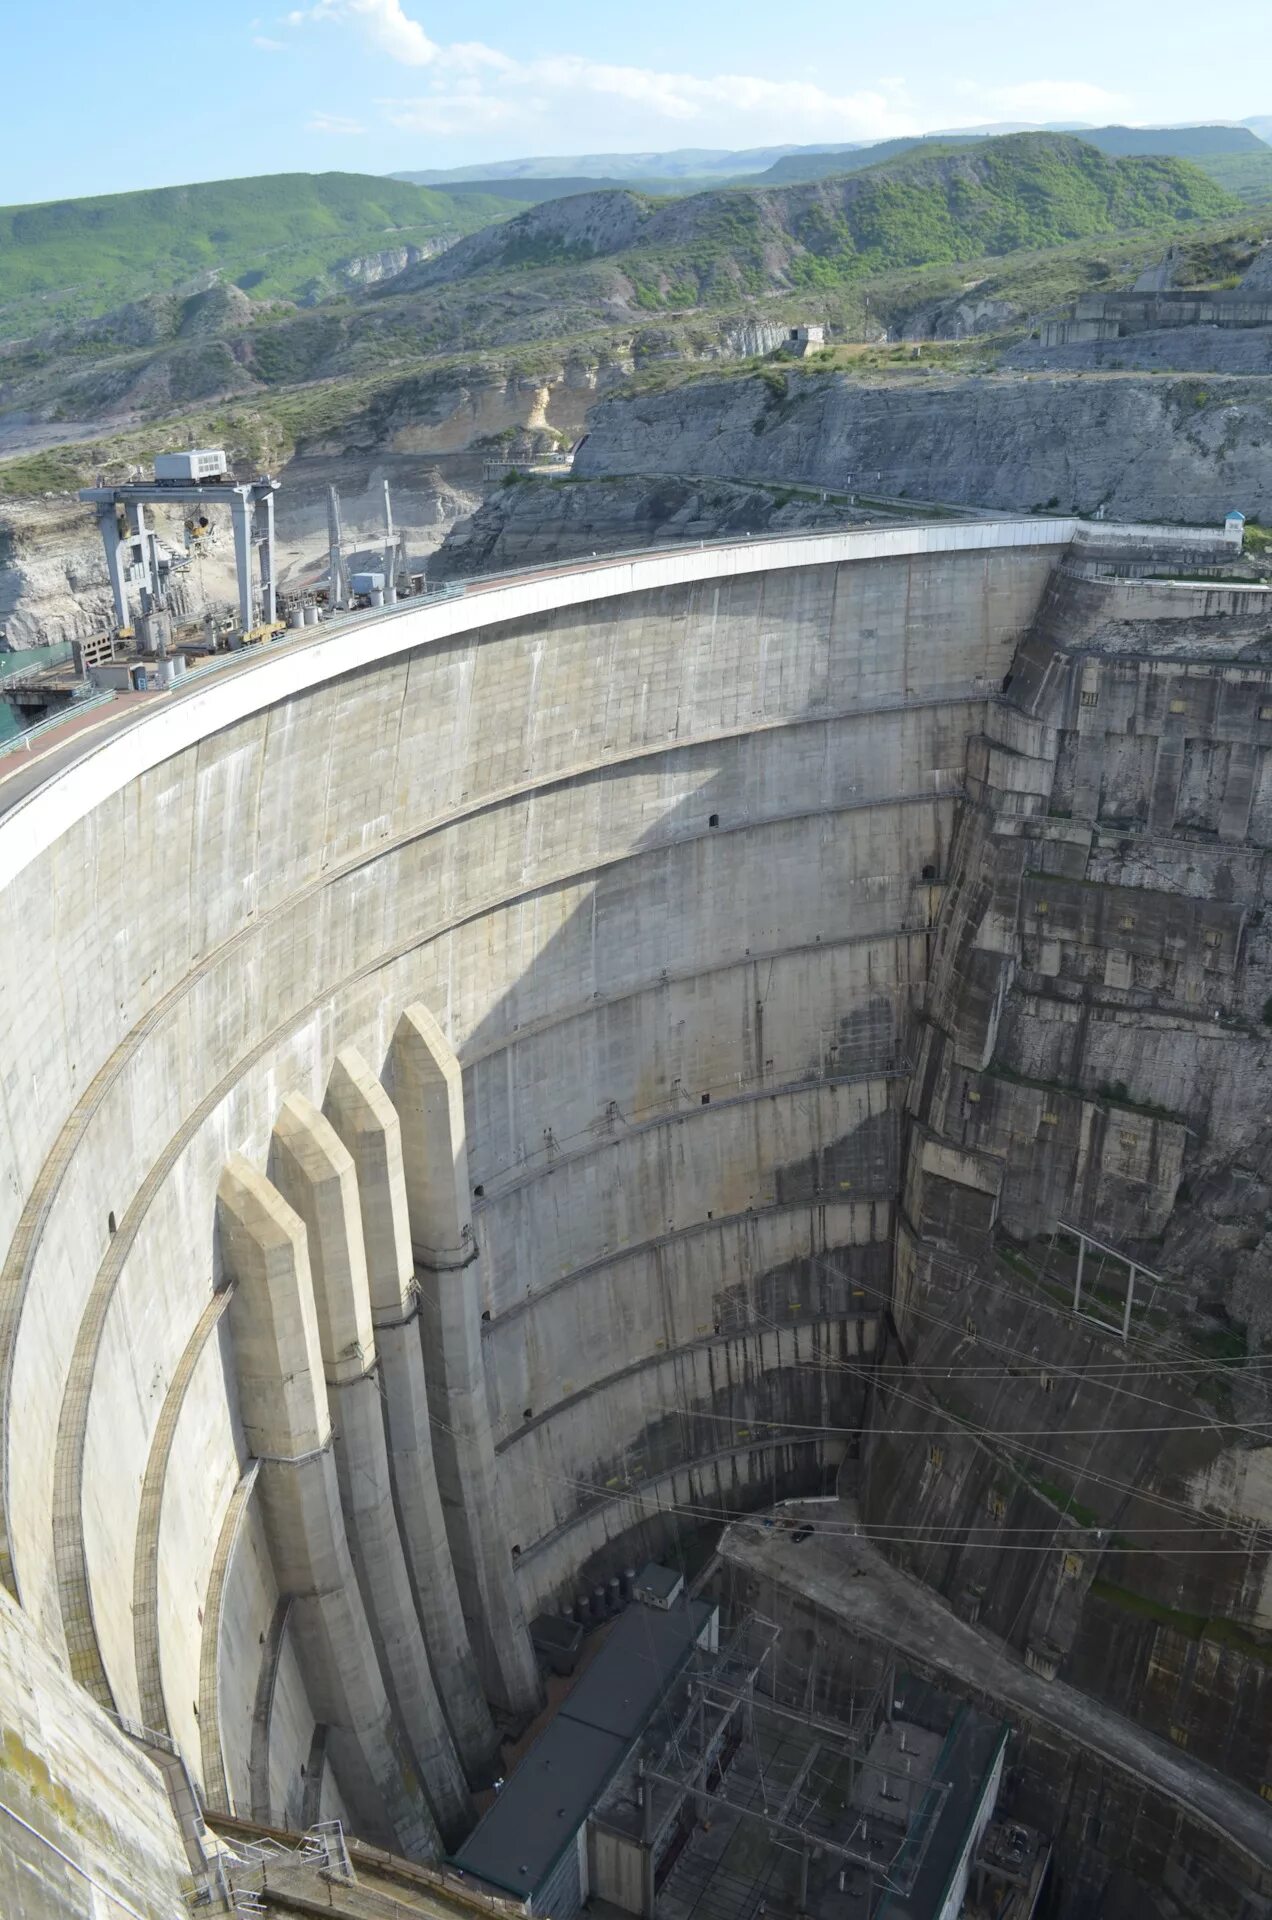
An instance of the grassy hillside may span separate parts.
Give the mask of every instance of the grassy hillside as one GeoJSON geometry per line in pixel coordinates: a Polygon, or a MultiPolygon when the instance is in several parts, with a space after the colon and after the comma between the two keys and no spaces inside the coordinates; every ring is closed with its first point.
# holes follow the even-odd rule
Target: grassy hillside
{"type": "Polygon", "coordinates": [[[372,176],[333,173],[321,175],[287,174],[0,209],[0,337],[10,337],[59,321],[98,314],[147,294],[168,291],[212,271],[256,296],[296,297],[346,258],[468,233],[509,213],[509,202],[469,193],[461,199],[436,191],[372,176]]]}
{"type": "Polygon", "coordinates": [[[587,266],[603,260],[626,275],[636,306],[683,308],[786,288],[834,289],[874,274],[1054,246],[1107,233],[1173,227],[1230,213],[1238,204],[1187,161],[1149,157],[1112,159],[1071,136],[1024,135],[931,149],[856,173],[785,188],[729,188],[667,201],[627,192],[551,201],[461,242],[442,257],[413,269],[398,285],[431,289],[475,275],[587,266]]]}
{"type": "Polygon", "coordinates": [[[945,152],[954,147],[982,145],[982,136],[950,134],[941,136],[899,137],[852,150],[832,147],[822,151],[804,150],[781,158],[761,174],[740,184],[756,186],[783,185],[811,182],[884,164],[895,159],[924,152],[945,152]]]}
{"type": "MultiPolygon", "coordinates": [[[[1232,162],[1272,160],[1272,152],[1247,127],[1200,127],[1169,129],[1109,127],[1084,130],[1077,138],[1113,158],[1151,155],[1192,159],[1216,180],[1222,176],[1212,169],[1232,162]]],[[[901,157],[980,141],[974,136],[947,135],[894,139],[847,152],[833,147],[820,152],[804,151],[781,158],[747,185],[786,184],[812,181],[859,170],[901,157]]]]}
{"type": "Polygon", "coordinates": [[[1165,128],[1111,126],[1083,131],[1080,137],[1105,153],[1116,156],[1155,154],[1199,160],[1208,155],[1257,153],[1263,144],[1257,134],[1247,127],[1220,124],[1165,128]]]}
{"type": "Polygon", "coordinates": [[[1248,153],[1219,154],[1199,158],[1197,164],[1217,184],[1249,205],[1265,206],[1272,204],[1272,148],[1266,148],[1248,153]]]}

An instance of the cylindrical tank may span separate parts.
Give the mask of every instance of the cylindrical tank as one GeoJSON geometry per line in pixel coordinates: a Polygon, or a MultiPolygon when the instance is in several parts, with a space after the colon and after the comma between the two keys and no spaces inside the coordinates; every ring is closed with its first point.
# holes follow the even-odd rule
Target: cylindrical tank
{"type": "Polygon", "coordinates": [[[573,1616],[576,1622],[581,1625],[586,1625],[590,1617],[588,1598],[586,1594],[581,1593],[574,1599],[573,1616]]]}
{"type": "Polygon", "coordinates": [[[385,602],[385,595],[383,589],[371,589],[368,597],[371,608],[379,608],[384,606],[385,602]]]}
{"type": "Polygon", "coordinates": [[[634,1568],[628,1567],[622,1570],[621,1583],[623,1598],[628,1601],[633,1595],[636,1575],[634,1568]]]}
{"type": "Polygon", "coordinates": [[[304,606],[294,606],[288,611],[287,624],[289,629],[298,629],[303,628],[306,622],[304,606]]]}
{"type": "Polygon", "coordinates": [[[618,1576],[612,1576],[608,1583],[608,1605],[610,1613],[616,1615],[622,1610],[623,1603],[620,1580],[618,1576]]]}
{"type": "Polygon", "coordinates": [[[592,1589],[591,1602],[592,1617],[597,1620],[603,1619],[605,1615],[605,1588],[599,1584],[592,1589]]]}

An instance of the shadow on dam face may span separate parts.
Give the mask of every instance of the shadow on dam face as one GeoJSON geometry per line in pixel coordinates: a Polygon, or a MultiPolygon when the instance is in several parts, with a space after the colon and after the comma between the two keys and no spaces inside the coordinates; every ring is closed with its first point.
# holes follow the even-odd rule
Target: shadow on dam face
{"type": "MultiPolygon", "coordinates": [[[[230,1273],[213,1230],[216,1186],[233,1154],[263,1181],[283,1105],[298,1094],[321,1116],[336,1052],[352,1045],[400,1101],[390,1056],[405,1008],[427,1008],[462,1066],[456,1216],[476,1249],[433,1289],[476,1320],[475,1397],[494,1476],[485,1521],[522,1614],[562,1601],[581,1579],[736,1507],[818,1484],[853,1436],[889,1258],[911,995],[922,979],[969,738],[1038,599],[1051,554],[921,556],[693,584],[507,623],[368,665],[226,725],[145,770],[67,829],[10,884],[7,918],[14,1070],[32,1097],[6,1109],[16,1188],[5,1200],[5,1572],[33,1626],[105,1705],[137,1718],[146,1685],[168,1735],[233,1805],[268,1804],[291,1821],[314,1797],[302,1774],[311,1751],[326,1751],[329,1780],[316,1804],[346,1810],[333,1746],[315,1740],[311,1639],[281,1629],[268,1699],[269,1738],[251,1762],[265,1645],[281,1597],[274,1465],[247,1446],[235,1377],[244,1349],[225,1321],[200,1344],[201,1317],[230,1273]],[[136,1573],[142,1508],[151,1519],[145,1584],[136,1573]],[[41,1016],[57,989],[61,1032],[41,1016]]],[[[303,1506],[365,1555],[340,1492],[303,1506]]],[[[313,1396],[334,1406],[347,1385],[323,1353],[313,1396]]],[[[455,1551],[460,1581],[486,1578],[455,1551]]]]}

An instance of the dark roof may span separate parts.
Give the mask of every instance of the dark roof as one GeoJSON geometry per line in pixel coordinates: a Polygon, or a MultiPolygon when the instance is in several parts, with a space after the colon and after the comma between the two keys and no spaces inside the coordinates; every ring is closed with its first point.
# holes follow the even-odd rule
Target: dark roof
{"type": "Polygon", "coordinates": [[[546,1877],[564,1848],[573,1841],[602,1787],[622,1759],[628,1743],[619,1736],[557,1717],[545,1730],[514,1771],[489,1810],[453,1858],[456,1866],[523,1899],[529,1897],[546,1877]]]}
{"type": "Polygon", "coordinates": [[[634,1585],[637,1591],[644,1590],[664,1598],[672,1594],[683,1579],[682,1574],[659,1563],[651,1561],[644,1566],[636,1577],[634,1585]]]}
{"type": "Polygon", "coordinates": [[[630,1742],[645,1725],[710,1617],[712,1607],[701,1601],[663,1611],[638,1603],[631,1606],[618,1618],[600,1654],[586,1669],[562,1705],[559,1716],[617,1734],[630,1742]]]}
{"type": "Polygon", "coordinates": [[[458,1868],[525,1899],[539,1887],[577,1832],[635,1738],[653,1714],[714,1611],[706,1602],[693,1602],[665,1611],[632,1604],[616,1621],[603,1646],[554,1717],[513,1772],[482,1820],[451,1858],[458,1868]]]}
{"type": "MultiPolygon", "coordinates": [[[[906,1916],[908,1920],[933,1920],[943,1908],[955,1866],[963,1852],[993,1766],[1008,1732],[1006,1725],[967,1705],[957,1713],[934,1769],[935,1778],[949,1782],[951,1789],[942,1806],[908,1898],[886,1897],[880,1908],[880,1918],[906,1916]]],[[[915,1832],[916,1841],[921,1835],[921,1826],[915,1832]]]]}

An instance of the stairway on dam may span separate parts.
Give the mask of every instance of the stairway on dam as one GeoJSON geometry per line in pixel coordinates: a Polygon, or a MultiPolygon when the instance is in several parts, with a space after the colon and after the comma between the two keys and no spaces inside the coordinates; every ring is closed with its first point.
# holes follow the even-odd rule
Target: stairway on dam
{"type": "Polygon", "coordinates": [[[556,571],[324,635],[127,715],[0,799],[5,1070],[0,1108],[0,1565],[13,1658],[57,1709],[27,1729],[67,1801],[29,1789],[22,1806],[98,1877],[144,1832],[136,1912],[164,1916],[186,1866],[143,1762],[120,1773],[126,1809],[82,1819],[73,1781],[121,1751],[110,1713],[152,1729],[185,1757],[207,1811],[298,1831],[326,1819],[420,1862],[452,1844],[540,1691],[527,1622],[730,1515],[846,1479],[898,1561],[1012,1646],[1255,1791],[1268,1779],[1261,1656],[1268,1627],[1258,1388],[1226,1375],[1219,1407],[1185,1286],[1119,1337],[1067,1314],[1039,1248],[1062,1220],[1130,1250],[1158,1274],[1198,1274],[1204,1309],[1259,1330],[1266,1306],[1217,1225],[1259,1144],[1251,1118],[1269,1069],[1272,956],[1262,922],[1271,703],[1259,589],[1154,581],[1182,534],[1091,531],[1045,518],[792,539],[556,571]]]}

